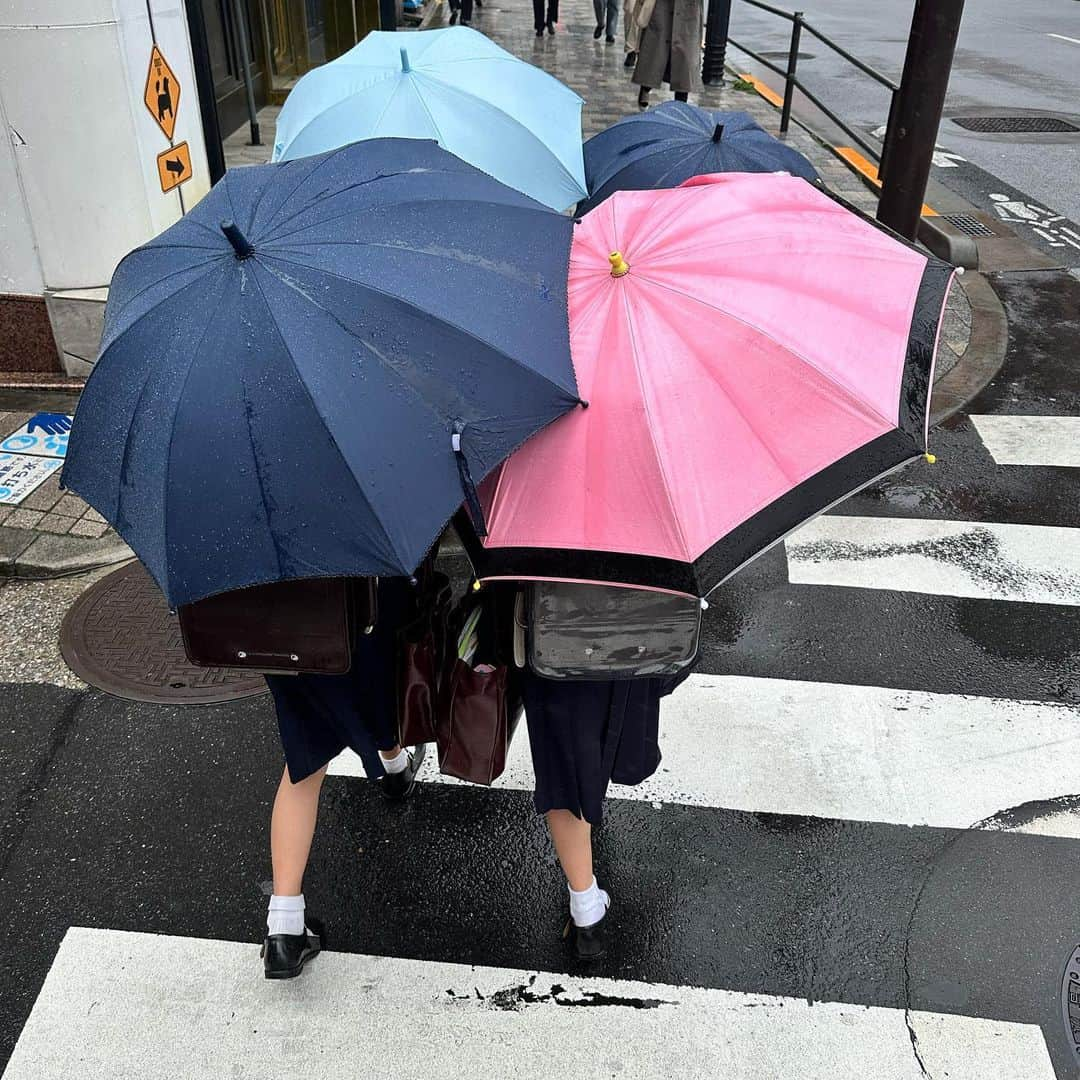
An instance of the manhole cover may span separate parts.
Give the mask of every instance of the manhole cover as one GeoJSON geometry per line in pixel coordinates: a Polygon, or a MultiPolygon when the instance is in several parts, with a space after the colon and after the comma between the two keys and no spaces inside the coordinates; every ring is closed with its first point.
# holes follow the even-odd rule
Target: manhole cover
{"type": "Polygon", "coordinates": [[[942,214],[943,219],[949,222],[962,232],[973,237],[992,237],[996,235],[987,225],[972,215],[963,213],[942,214]]]}
{"type": "Polygon", "coordinates": [[[964,129],[979,133],[1011,133],[1015,134],[1034,133],[1059,133],[1080,132],[1080,127],[1065,120],[1054,116],[1020,115],[1016,116],[986,116],[952,117],[953,122],[964,129]]]}
{"type": "Polygon", "coordinates": [[[77,599],[66,615],[61,629],[60,650],[69,667],[84,681],[118,697],[138,701],[175,704],[211,704],[267,691],[262,676],[232,669],[194,667],[188,662],[182,645],[178,622],[168,609],[162,594],[139,562],[135,560],[100,580],[77,599]]]}
{"type": "MultiPolygon", "coordinates": [[[[768,59],[777,59],[788,60],[790,56],[789,50],[771,50],[767,51],[762,51],[759,55],[768,59]]],[[[796,54],[797,59],[802,60],[814,59],[816,54],[801,51],[796,54]]]]}

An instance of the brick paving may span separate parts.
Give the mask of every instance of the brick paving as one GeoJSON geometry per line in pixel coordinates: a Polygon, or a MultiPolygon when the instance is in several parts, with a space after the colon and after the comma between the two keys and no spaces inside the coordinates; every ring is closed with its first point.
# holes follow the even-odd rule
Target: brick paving
{"type": "MultiPolygon", "coordinates": [[[[489,0],[475,12],[473,26],[509,51],[561,79],[583,97],[582,126],[586,139],[626,115],[637,113],[637,88],[630,82],[631,71],[624,67],[621,18],[615,45],[591,37],[595,24],[591,0],[562,0],[556,35],[536,38],[530,0],[489,0]]],[[[73,567],[99,556],[106,563],[124,555],[124,547],[99,516],[76,497],[60,492],[57,475],[52,477],[18,507],[0,507],[0,573],[31,572],[53,560],[58,567],[73,567]]],[[[877,198],[864,182],[816,138],[794,124],[784,140],[811,161],[828,187],[867,213],[874,214],[877,198]]],[[[752,90],[738,89],[730,77],[723,86],[707,87],[689,99],[707,109],[748,111],[762,127],[779,138],[779,111],[752,90]]],[[[938,367],[939,378],[952,368],[966,350],[971,332],[971,308],[962,289],[954,289],[944,321],[938,367]]],[[[268,106],[259,111],[262,146],[250,146],[246,123],[224,141],[228,168],[264,163],[271,156],[279,107],[268,106]]],[[[444,26],[449,12],[445,0],[433,0],[434,7],[426,21],[432,27],[444,26]]],[[[0,435],[17,428],[30,414],[0,413],[0,435]]],[[[656,89],[650,98],[655,105],[672,97],[669,91],[656,89]]]]}

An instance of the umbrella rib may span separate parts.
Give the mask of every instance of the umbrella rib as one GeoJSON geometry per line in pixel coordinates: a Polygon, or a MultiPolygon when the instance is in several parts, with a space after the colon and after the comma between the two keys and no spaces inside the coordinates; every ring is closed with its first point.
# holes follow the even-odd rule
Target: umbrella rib
{"type": "MultiPolygon", "coordinates": [[[[132,303],[148,291],[169,279],[188,272],[194,267],[189,266],[179,270],[171,271],[146,285],[130,296],[111,318],[119,319],[132,303]]],[[[188,284],[193,284],[203,278],[207,272],[213,268],[212,264],[220,260],[226,253],[218,250],[212,259],[208,259],[204,268],[204,272],[188,284]]],[[[159,304],[172,297],[176,293],[170,293],[152,306],[144,315],[155,309],[159,304]]]]}
{"type": "MultiPolygon", "coordinates": [[[[280,243],[308,229],[322,227],[333,222],[358,215],[357,210],[353,209],[331,217],[321,218],[317,221],[263,240],[262,244],[273,243],[279,247],[298,246],[306,242],[288,245],[280,243]]],[[[426,199],[407,199],[392,203],[395,207],[434,205],[444,208],[459,205],[476,207],[480,200],[433,197],[426,199]]],[[[518,211],[549,216],[555,212],[541,204],[533,205],[516,203],[490,203],[518,211]]],[[[311,242],[321,246],[325,244],[367,245],[376,243],[362,240],[338,241],[320,241],[311,242]]],[[[524,200],[530,197],[515,191],[524,200]]]]}
{"type": "Polygon", "coordinates": [[[583,196],[587,194],[583,184],[569,169],[551,147],[524,123],[489,100],[461,89],[433,75],[425,75],[426,78],[455,93],[471,99],[484,109],[488,109],[524,132],[528,138],[537,143],[555,162],[563,174],[583,196]]]}
{"type": "Polygon", "coordinates": [[[651,412],[645,386],[629,303],[629,290],[621,289],[621,294],[629,335],[633,365],[645,411],[648,439],[663,481],[664,492],[683,551],[687,559],[692,561],[692,555],[683,528],[682,523],[676,510],[672,494],[672,490],[663,459],[655,439],[651,412]]]}
{"type": "Polygon", "coordinates": [[[640,272],[637,279],[646,281],[655,286],[679,296],[722,316],[736,321],[766,338],[779,348],[790,353],[806,364],[839,390],[846,397],[886,424],[890,428],[898,427],[895,419],[890,420],[856,393],[842,383],[834,376],[823,369],[801,351],[779,341],[768,331],[755,323],[736,314],[713,306],[703,300],[650,277],[640,272]]]}
{"type": "MultiPolygon", "coordinates": [[[[296,373],[297,380],[303,388],[316,415],[320,418],[334,448],[341,460],[349,476],[353,479],[356,490],[371,513],[372,519],[377,524],[390,551],[402,566],[406,560],[397,549],[365,492],[356,477],[330,426],[320,410],[308,386],[299,369],[278,323],[272,307],[256,274],[252,274],[275,332],[296,373]]],[[[278,552],[277,542],[275,537],[275,552],[278,552]]],[[[267,522],[269,528],[269,516],[267,522]]]]}
{"type": "MultiPolygon", "coordinates": [[[[523,368],[536,378],[541,380],[576,402],[578,398],[576,391],[571,391],[540,372],[516,359],[494,344],[478,336],[465,327],[440,316],[439,321],[475,341],[518,367],[523,368]]],[[[398,295],[379,288],[371,283],[358,281],[324,268],[314,268],[305,263],[282,256],[264,256],[303,267],[308,270],[336,278],[353,286],[368,290],[389,298],[428,318],[432,318],[432,313],[423,309],[416,303],[398,295]]],[[[311,301],[321,307],[316,301],[311,301]]]]}
{"type": "MultiPolygon", "coordinates": [[[[351,89],[336,101],[308,119],[301,126],[291,137],[287,146],[282,149],[286,150],[296,142],[307,129],[330,110],[346,103],[352,98],[369,89],[394,77],[400,72],[388,68],[385,69],[381,78],[372,80],[367,86],[357,89],[351,89]]],[[[369,65],[362,65],[373,70],[379,70],[369,65]]],[[[286,159],[292,161],[302,160],[302,158],[286,159]]]]}

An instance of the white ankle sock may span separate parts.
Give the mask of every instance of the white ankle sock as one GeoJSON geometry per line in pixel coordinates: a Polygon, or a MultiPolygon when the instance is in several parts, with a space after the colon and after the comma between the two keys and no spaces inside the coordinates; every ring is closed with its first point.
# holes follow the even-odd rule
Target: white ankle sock
{"type": "Polygon", "coordinates": [[[591,884],[586,890],[578,891],[569,888],[571,917],[575,925],[579,927],[585,927],[590,926],[598,922],[603,918],[610,901],[609,895],[599,887],[594,876],[591,884]]]}
{"type": "Polygon", "coordinates": [[[270,897],[267,923],[269,935],[284,934],[298,935],[304,933],[305,925],[305,902],[303,894],[295,895],[275,895],[270,897]]]}
{"type": "Polygon", "coordinates": [[[409,763],[408,753],[403,747],[395,757],[388,759],[382,756],[380,751],[380,757],[381,763],[385,771],[389,774],[394,774],[399,773],[405,770],[409,763]]]}

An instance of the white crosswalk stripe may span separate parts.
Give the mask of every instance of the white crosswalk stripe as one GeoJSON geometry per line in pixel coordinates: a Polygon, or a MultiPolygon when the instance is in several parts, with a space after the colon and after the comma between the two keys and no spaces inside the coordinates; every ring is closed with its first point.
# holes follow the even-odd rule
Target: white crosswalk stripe
{"type": "Polygon", "coordinates": [[[328,952],[315,959],[306,977],[289,984],[253,978],[259,963],[256,945],[73,927],[66,935],[9,1064],[3,1080],[220,1080],[225,1076],[321,1080],[378,1075],[403,1080],[460,1080],[464,1077],[597,1078],[799,1077],[803,1080],[916,1080],[926,1075],[1036,1080],[1054,1076],[1041,1030],[1030,1025],[934,1013],[905,1011],[697,988],[328,952]],[[907,1022],[917,1034],[921,1065],[913,1053],[907,1022]]]}
{"type": "MultiPolygon", "coordinates": [[[[1072,792],[1076,786],[1075,762],[1080,752],[1080,707],[864,686],[736,676],[693,675],[663,705],[661,728],[662,766],[654,776],[637,787],[612,786],[610,796],[662,805],[671,803],[911,825],[967,828],[1007,807],[1072,792]]],[[[534,784],[524,723],[512,742],[508,768],[495,787],[531,790],[534,784]]],[[[330,764],[332,775],[364,775],[358,756],[347,750],[330,764]]],[[[1044,832],[1072,837],[1078,828],[1075,816],[1063,813],[1041,827],[1044,832]]],[[[460,782],[439,774],[432,751],[420,774],[425,781],[460,782]]]]}
{"type": "Polygon", "coordinates": [[[840,586],[1048,604],[1080,605],[1080,529],[1038,525],[827,515],[809,523],[786,541],[789,580],[795,584],[840,586]]]}
{"type": "Polygon", "coordinates": [[[1018,416],[989,414],[969,416],[979,436],[998,465],[1080,467],[1080,417],[1064,416],[1018,416]]]}

